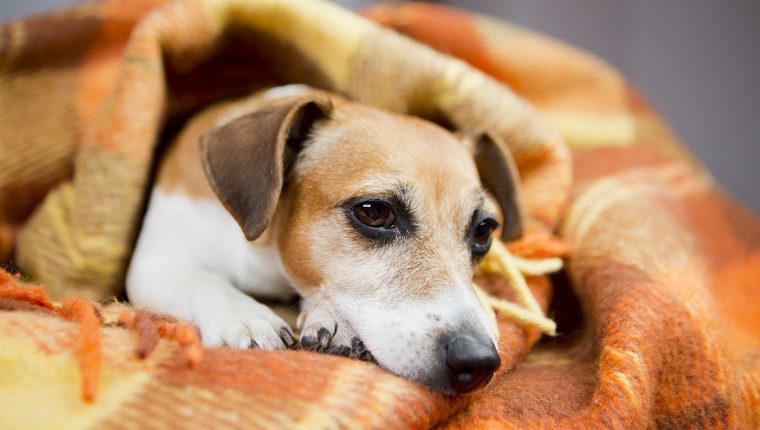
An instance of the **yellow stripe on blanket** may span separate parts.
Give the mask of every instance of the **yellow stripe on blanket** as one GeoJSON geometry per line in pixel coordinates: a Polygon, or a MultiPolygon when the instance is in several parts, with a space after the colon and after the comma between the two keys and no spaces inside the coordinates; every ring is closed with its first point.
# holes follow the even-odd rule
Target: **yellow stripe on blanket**
{"type": "Polygon", "coordinates": [[[109,361],[110,366],[106,366],[98,385],[98,400],[95,406],[84,401],[79,391],[81,384],[79,366],[74,352],[60,347],[75,330],[68,327],[60,328],[53,319],[38,321],[32,313],[6,313],[0,319],[0,324],[8,324],[0,334],[0,402],[3,406],[3,411],[0,415],[0,429],[74,429],[95,427],[126,402],[135,397],[152,376],[147,370],[157,359],[166,356],[165,347],[147,364],[136,359],[124,360],[119,358],[119,366],[113,366],[114,360],[109,361]],[[23,327],[25,322],[31,324],[36,321],[35,329],[42,332],[24,337],[12,327],[23,327]],[[46,335],[56,340],[51,342],[43,340],[46,335]]]}
{"type": "Polygon", "coordinates": [[[628,146],[635,143],[636,127],[635,120],[631,115],[618,113],[611,114],[570,112],[542,110],[542,115],[564,138],[567,144],[572,150],[587,149],[599,147],[628,146]]]}

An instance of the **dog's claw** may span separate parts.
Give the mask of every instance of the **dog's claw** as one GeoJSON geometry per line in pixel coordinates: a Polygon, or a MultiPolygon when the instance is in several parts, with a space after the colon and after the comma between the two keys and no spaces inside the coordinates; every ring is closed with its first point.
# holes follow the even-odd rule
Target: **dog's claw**
{"type": "Polygon", "coordinates": [[[352,339],[352,344],[350,349],[350,353],[349,357],[363,361],[376,362],[370,351],[368,350],[364,344],[357,336],[352,339]]]}
{"type": "Polygon", "coordinates": [[[320,350],[325,350],[328,348],[330,340],[332,337],[332,333],[324,327],[322,327],[318,330],[317,334],[320,350]]]}
{"type": "Polygon", "coordinates": [[[289,329],[285,327],[282,327],[279,331],[278,333],[280,337],[286,346],[286,347],[291,348],[295,347],[296,343],[295,337],[293,335],[289,329]]]}
{"type": "Polygon", "coordinates": [[[301,345],[304,349],[317,351],[318,352],[325,352],[327,351],[332,337],[332,333],[327,329],[321,326],[317,331],[316,335],[305,335],[301,337],[301,345]]]}
{"type": "Polygon", "coordinates": [[[317,338],[314,336],[302,336],[300,340],[301,345],[304,349],[309,350],[318,350],[318,345],[317,338]]]}
{"type": "Polygon", "coordinates": [[[341,346],[336,346],[329,349],[325,351],[327,354],[332,355],[338,356],[349,357],[350,359],[351,353],[351,348],[348,348],[350,347],[343,345],[339,345],[341,346]]]}
{"type": "Polygon", "coordinates": [[[222,303],[224,306],[219,306],[220,311],[215,307],[198,313],[195,323],[199,328],[204,345],[210,347],[217,347],[226,346],[236,349],[249,349],[272,350],[282,349],[295,344],[295,340],[287,324],[270,309],[246,296],[245,300],[222,303]]]}
{"type": "Polygon", "coordinates": [[[370,351],[366,347],[362,341],[358,337],[354,337],[351,342],[351,346],[343,345],[337,345],[319,351],[331,355],[340,356],[370,362],[376,362],[370,351]]]}
{"type": "Polygon", "coordinates": [[[301,330],[300,344],[305,349],[323,353],[368,361],[373,361],[372,356],[358,337],[356,333],[350,326],[338,323],[331,309],[332,307],[324,297],[318,302],[323,306],[318,306],[305,302],[298,320],[298,326],[301,330]]]}

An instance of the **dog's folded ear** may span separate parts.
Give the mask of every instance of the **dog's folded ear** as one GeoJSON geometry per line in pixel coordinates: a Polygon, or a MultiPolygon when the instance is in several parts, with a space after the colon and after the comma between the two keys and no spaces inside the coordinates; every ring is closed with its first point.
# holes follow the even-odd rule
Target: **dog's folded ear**
{"type": "Polygon", "coordinates": [[[519,187],[520,181],[518,171],[510,150],[502,140],[486,131],[475,136],[474,140],[474,158],[483,186],[494,195],[500,207],[504,221],[500,239],[506,242],[518,239],[523,235],[522,213],[520,203],[519,187]]]}
{"type": "Polygon", "coordinates": [[[254,240],[262,234],[274,215],[287,172],[294,161],[315,122],[330,117],[333,110],[330,100],[325,96],[310,95],[301,97],[288,97],[268,104],[203,135],[200,140],[201,158],[207,178],[220,200],[240,225],[248,241],[254,240]]]}

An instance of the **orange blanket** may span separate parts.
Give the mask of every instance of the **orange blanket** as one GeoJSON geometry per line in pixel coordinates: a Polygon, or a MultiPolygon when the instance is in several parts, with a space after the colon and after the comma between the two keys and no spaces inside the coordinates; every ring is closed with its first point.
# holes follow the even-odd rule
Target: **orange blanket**
{"type": "MultiPolygon", "coordinates": [[[[0,278],[0,427],[187,427],[271,426],[416,428],[484,426],[522,428],[760,427],[760,288],[760,221],[720,191],[706,172],[679,143],[660,118],[615,71],[589,55],[535,33],[484,17],[430,5],[377,6],[366,16],[467,62],[508,86],[501,85],[463,63],[434,52],[322,2],[249,0],[108,0],[0,25],[0,258],[40,277],[54,298],[73,293],[99,300],[118,293],[139,218],[154,152],[185,118],[210,101],[275,83],[304,82],[386,108],[447,121],[462,128],[486,125],[509,142],[522,177],[523,196],[533,233],[509,248],[523,257],[557,251],[547,228],[574,244],[566,273],[552,278],[554,292],[545,278],[529,279],[534,294],[557,321],[560,336],[535,343],[537,333],[500,318],[502,367],[485,391],[472,396],[446,397],[384,372],[369,363],[299,351],[262,352],[221,349],[197,351],[196,340],[184,326],[119,305],[101,307],[73,298],[58,305],[4,273],[0,278]]],[[[496,295],[508,294],[501,281],[492,279],[482,284],[496,295]]]]}

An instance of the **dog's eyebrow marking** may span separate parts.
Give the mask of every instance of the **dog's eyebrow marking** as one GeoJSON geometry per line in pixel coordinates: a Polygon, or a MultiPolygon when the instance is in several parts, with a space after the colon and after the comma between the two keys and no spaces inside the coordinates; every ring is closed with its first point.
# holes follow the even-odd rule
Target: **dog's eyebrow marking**
{"type": "Polygon", "coordinates": [[[477,190],[477,194],[475,200],[475,211],[482,211],[485,205],[486,197],[486,192],[485,188],[482,188],[482,187],[477,190]]]}
{"type": "Polygon", "coordinates": [[[393,198],[395,199],[401,213],[396,214],[406,220],[410,225],[411,230],[409,234],[413,234],[417,229],[417,220],[418,216],[414,213],[413,202],[414,186],[407,183],[398,183],[392,188],[393,198]]]}

